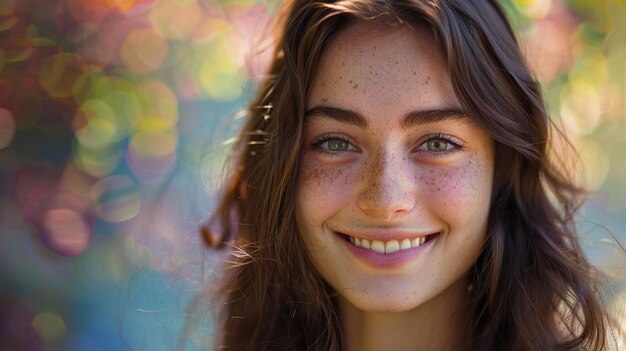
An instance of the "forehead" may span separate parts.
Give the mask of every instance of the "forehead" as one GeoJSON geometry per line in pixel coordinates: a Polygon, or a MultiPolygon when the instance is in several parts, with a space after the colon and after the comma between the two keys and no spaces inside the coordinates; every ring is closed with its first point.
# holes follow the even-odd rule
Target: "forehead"
{"type": "Polygon", "coordinates": [[[352,109],[366,115],[368,111],[361,111],[368,108],[373,113],[379,113],[373,105],[393,107],[401,114],[421,108],[434,108],[459,106],[452,90],[444,55],[427,27],[410,27],[406,25],[385,26],[364,22],[356,22],[338,33],[330,42],[322,54],[320,63],[308,101],[308,108],[320,104],[330,104],[352,109]]]}
{"type": "Polygon", "coordinates": [[[399,23],[387,24],[357,20],[339,31],[330,41],[326,51],[330,51],[339,49],[339,55],[345,49],[371,49],[384,48],[390,50],[389,54],[393,54],[393,51],[403,48],[423,50],[428,49],[436,49],[433,36],[428,27],[424,25],[414,26],[399,23]]]}

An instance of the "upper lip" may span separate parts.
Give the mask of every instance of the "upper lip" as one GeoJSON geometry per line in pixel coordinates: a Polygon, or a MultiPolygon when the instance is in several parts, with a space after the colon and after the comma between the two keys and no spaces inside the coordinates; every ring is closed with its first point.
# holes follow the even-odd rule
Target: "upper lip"
{"type": "Polygon", "coordinates": [[[386,229],[375,229],[366,231],[358,230],[354,231],[348,230],[342,230],[334,231],[337,233],[357,238],[363,239],[385,241],[393,240],[410,239],[427,236],[441,232],[436,230],[430,231],[424,230],[414,231],[410,230],[386,229]]]}

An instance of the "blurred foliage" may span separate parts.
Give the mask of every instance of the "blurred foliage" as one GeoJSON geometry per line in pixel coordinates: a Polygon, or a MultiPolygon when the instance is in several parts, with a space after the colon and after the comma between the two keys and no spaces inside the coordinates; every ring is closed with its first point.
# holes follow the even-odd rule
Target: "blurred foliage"
{"type": "MultiPolygon", "coordinates": [[[[0,350],[51,350],[172,349],[185,319],[185,306],[207,274],[207,258],[195,232],[211,207],[210,198],[220,183],[221,165],[228,150],[224,142],[236,128],[239,113],[268,63],[268,43],[263,40],[277,1],[229,0],[0,0],[0,316],[0,350]]],[[[582,238],[595,262],[624,280],[624,257],[610,250],[611,233],[625,242],[626,221],[626,1],[507,0],[502,2],[511,16],[532,69],[543,84],[553,119],[563,128],[579,150],[584,168],[575,176],[594,192],[582,215],[581,224],[598,223],[609,229],[583,231],[582,238]]]]}

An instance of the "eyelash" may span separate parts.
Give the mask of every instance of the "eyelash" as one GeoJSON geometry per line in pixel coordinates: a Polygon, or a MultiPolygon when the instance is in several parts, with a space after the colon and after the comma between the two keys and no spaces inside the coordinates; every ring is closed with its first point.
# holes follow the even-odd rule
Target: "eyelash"
{"type": "MultiPolygon", "coordinates": [[[[349,139],[340,134],[326,134],[315,139],[312,144],[318,151],[330,156],[339,156],[347,152],[360,151],[357,147],[353,145],[349,139]],[[322,144],[335,140],[347,143],[354,150],[336,151],[332,151],[322,146],[322,144]]],[[[416,150],[423,146],[427,143],[436,140],[443,141],[451,145],[450,149],[443,151],[439,151],[422,150],[429,154],[438,157],[443,157],[449,154],[461,151],[463,150],[464,144],[462,141],[449,135],[438,133],[427,137],[427,139],[422,141],[414,150],[416,150]]]]}

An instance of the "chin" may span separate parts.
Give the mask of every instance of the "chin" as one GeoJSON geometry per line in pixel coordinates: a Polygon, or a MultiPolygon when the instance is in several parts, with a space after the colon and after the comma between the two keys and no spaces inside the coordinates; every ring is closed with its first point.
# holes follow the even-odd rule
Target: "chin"
{"type": "Polygon", "coordinates": [[[428,286],[416,286],[416,284],[404,285],[382,284],[366,289],[343,289],[343,291],[339,291],[340,301],[341,304],[346,304],[363,312],[386,313],[400,313],[414,311],[421,308],[429,309],[444,304],[458,305],[463,303],[462,301],[466,295],[467,287],[469,284],[466,277],[462,277],[448,284],[440,285],[436,284],[428,286]]]}
{"type": "Polygon", "coordinates": [[[377,313],[400,313],[407,312],[413,310],[420,306],[410,306],[400,305],[396,303],[391,302],[391,303],[372,306],[373,305],[365,306],[354,306],[364,312],[377,313]]]}
{"type": "Polygon", "coordinates": [[[384,293],[378,294],[356,294],[353,292],[340,294],[340,301],[348,304],[364,312],[389,313],[399,313],[411,311],[417,308],[428,300],[427,298],[422,299],[408,298],[403,294],[384,293]]]}

